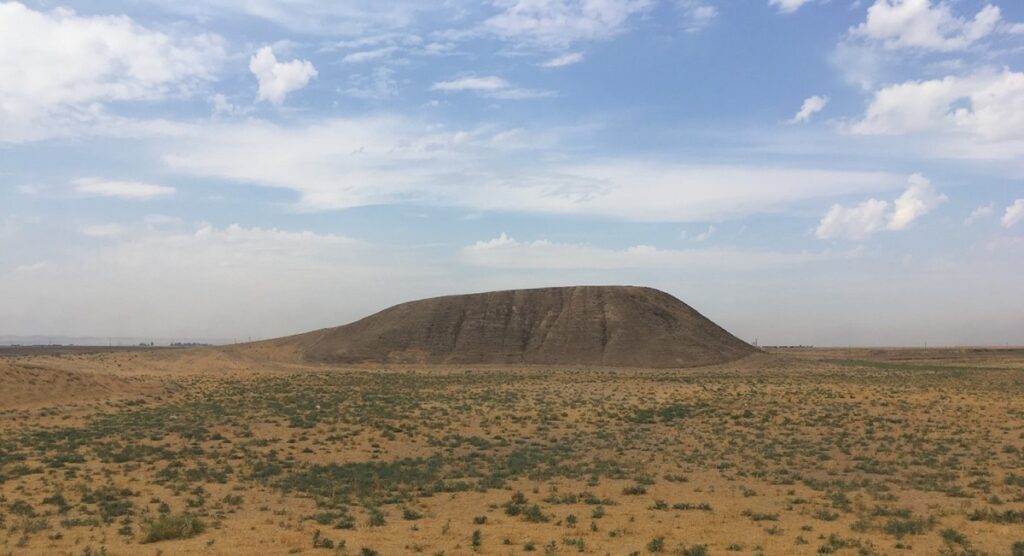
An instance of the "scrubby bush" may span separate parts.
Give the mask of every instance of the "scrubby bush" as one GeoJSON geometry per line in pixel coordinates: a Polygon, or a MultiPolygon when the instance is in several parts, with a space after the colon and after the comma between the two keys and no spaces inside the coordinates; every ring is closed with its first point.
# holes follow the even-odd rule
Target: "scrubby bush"
{"type": "Polygon", "coordinates": [[[141,543],[153,543],[168,540],[185,539],[200,535],[206,528],[205,523],[197,516],[188,512],[178,514],[162,516],[149,523],[141,543]]]}

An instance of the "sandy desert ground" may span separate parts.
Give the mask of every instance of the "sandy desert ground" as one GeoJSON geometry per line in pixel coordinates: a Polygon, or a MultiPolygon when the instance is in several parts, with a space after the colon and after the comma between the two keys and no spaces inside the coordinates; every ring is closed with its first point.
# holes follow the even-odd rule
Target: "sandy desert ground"
{"type": "Polygon", "coordinates": [[[131,554],[654,554],[1024,554],[1024,349],[845,350],[781,349],[725,365],[684,370],[509,367],[339,367],[305,364],[287,354],[226,348],[220,349],[6,354],[0,358],[0,554],[126,555],[131,554]]]}

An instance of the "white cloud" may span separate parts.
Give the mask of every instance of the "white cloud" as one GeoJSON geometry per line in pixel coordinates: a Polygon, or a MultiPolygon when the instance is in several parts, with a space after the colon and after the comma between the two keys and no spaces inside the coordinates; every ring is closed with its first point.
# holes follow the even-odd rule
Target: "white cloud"
{"type": "Polygon", "coordinates": [[[33,263],[27,264],[17,266],[15,270],[20,273],[31,273],[48,269],[52,267],[50,263],[46,261],[41,261],[33,263]]]}
{"type": "Polygon", "coordinates": [[[970,20],[953,15],[949,4],[942,2],[933,5],[932,0],[877,0],[868,10],[865,22],[850,30],[851,36],[879,42],[887,49],[898,49],[909,48],[938,51],[952,51],[964,49],[994,32],[1002,18],[999,7],[987,4],[970,20]]]}
{"type": "Polygon", "coordinates": [[[350,86],[340,93],[356,98],[378,100],[393,97],[399,93],[399,84],[394,75],[395,71],[388,67],[383,66],[375,68],[370,74],[356,74],[349,76],[350,86]]]}
{"type": "Polygon", "coordinates": [[[990,203],[987,205],[983,205],[976,208],[971,212],[964,222],[965,225],[971,225],[980,220],[989,218],[994,215],[994,203],[990,203]]]}
{"type": "Polygon", "coordinates": [[[218,93],[209,98],[212,105],[212,115],[216,117],[221,116],[240,116],[252,112],[252,107],[244,107],[229,101],[225,95],[218,93]]]}
{"type": "Polygon", "coordinates": [[[662,249],[645,245],[637,245],[624,249],[611,249],[581,244],[559,243],[543,240],[520,242],[504,233],[495,238],[477,242],[462,249],[460,253],[462,262],[476,266],[507,269],[554,269],[558,270],[581,269],[652,269],[656,270],[683,269],[690,271],[709,270],[726,270],[739,271],[800,264],[849,256],[828,253],[791,252],[760,252],[723,249],[662,249]]]}
{"type": "Polygon", "coordinates": [[[931,139],[942,137],[959,140],[954,156],[983,157],[1016,156],[1024,152],[1024,73],[1006,70],[1000,73],[981,73],[964,77],[949,76],[942,79],[922,81],[911,81],[882,88],[876,92],[862,119],[851,124],[845,129],[850,133],[868,135],[896,135],[928,132],[931,139]]]}
{"type": "Polygon", "coordinates": [[[172,196],[177,191],[172,187],[133,181],[120,181],[91,177],[84,177],[71,181],[76,192],[88,195],[111,197],[132,200],[144,200],[172,196]]]}
{"type": "Polygon", "coordinates": [[[540,64],[541,67],[552,68],[562,67],[575,64],[580,62],[584,59],[584,55],[578,52],[574,52],[557,56],[546,61],[540,64]]]}
{"type": "Polygon", "coordinates": [[[683,27],[686,32],[698,32],[704,29],[713,23],[717,18],[719,13],[716,7],[701,0],[678,0],[683,16],[683,27]]]}
{"type": "Polygon", "coordinates": [[[225,55],[222,39],[214,35],[204,34],[186,36],[155,31],[142,26],[125,16],[80,16],[71,10],[60,8],[50,11],[35,11],[18,2],[0,3],[0,105],[0,141],[28,141],[68,134],[103,117],[105,105],[113,102],[161,99],[171,95],[190,95],[200,84],[213,78],[225,55]]]}
{"type": "Polygon", "coordinates": [[[105,223],[103,224],[96,224],[83,226],[79,230],[80,233],[86,236],[100,238],[112,238],[122,236],[128,231],[123,225],[116,223],[105,223]]]}
{"type": "Polygon", "coordinates": [[[446,130],[434,124],[395,118],[330,119],[304,126],[283,126],[257,121],[201,124],[167,144],[165,162],[176,171],[257,186],[283,188],[296,192],[299,209],[324,210],[393,203],[456,207],[472,211],[499,211],[584,215],[627,220],[673,222],[712,221],[783,210],[805,200],[894,189],[904,183],[904,177],[881,172],[836,171],[762,166],[688,164],[640,159],[573,160],[563,144],[574,144],[576,138],[514,129],[492,128],[446,130]]]}
{"type": "Polygon", "coordinates": [[[873,199],[869,199],[853,207],[848,208],[838,204],[833,205],[820,222],[816,230],[816,236],[821,239],[827,239],[840,237],[852,240],[862,240],[885,228],[889,206],[889,202],[873,199]]]}
{"type": "Polygon", "coordinates": [[[908,188],[893,203],[872,198],[862,202],[853,207],[847,207],[837,204],[833,205],[820,222],[816,230],[816,236],[820,239],[843,238],[851,240],[863,240],[882,230],[896,231],[904,229],[914,221],[923,216],[947,200],[946,196],[936,192],[927,178],[918,174],[910,175],[908,188]]]}
{"type": "Polygon", "coordinates": [[[609,39],[623,30],[631,17],[645,11],[654,3],[650,0],[496,0],[495,5],[501,9],[500,13],[486,20],[485,27],[503,38],[551,48],[564,48],[581,41],[609,39]]]}
{"type": "Polygon", "coordinates": [[[1002,227],[1009,228],[1024,220],[1024,198],[1020,199],[1016,199],[1011,205],[1007,207],[1004,214],[1001,219],[1002,227]]]}
{"type": "Polygon", "coordinates": [[[794,12],[812,0],[769,0],[769,4],[777,7],[780,12],[786,13],[790,13],[794,12]]]}
{"type": "Polygon", "coordinates": [[[342,58],[342,62],[347,63],[361,63],[378,60],[389,56],[398,50],[396,46],[389,46],[375,49],[355,52],[347,54],[342,58]]]}
{"type": "Polygon", "coordinates": [[[193,16],[200,21],[207,21],[213,18],[233,18],[239,14],[268,21],[294,32],[328,35],[332,37],[365,37],[373,34],[397,31],[411,26],[422,13],[436,14],[444,9],[447,15],[456,11],[458,2],[441,4],[416,0],[356,0],[334,1],[312,0],[205,0],[198,2],[175,0],[144,0],[151,4],[155,4],[171,12],[193,16]]]}
{"type": "Polygon", "coordinates": [[[823,110],[829,101],[828,97],[820,96],[811,96],[803,101],[801,108],[798,112],[790,121],[792,123],[807,123],[813,115],[823,110]]]}
{"type": "Polygon", "coordinates": [[[935,191],[931,184],[930,180],[919,174],[912,174],[909,179],[909,185],[902,195],[893,202],[893,209],[887,225],[887,230],[903,230],[911,223],[940,205],[947,200],[946,196],[935,191]]]}
{"type": "Polygon", "coordinates": [[[437,82],[432,85],[431,90],[443,91],[447,92],[456,91],[476,91],[493,92],[511,87],[507,80],[494,76],[467,76],[448,81],[437,82]]]}
{"type": "Polygon", "coordinates": [[[50,333],[103,334],[131,331],[132,335],[220,337],[249,334],[267,337],[341,324],[373,309],[384,299],[410,295],[411,286],[398,283],[382,285],[382,276],[411,274],[424,281],[433,271],[413,252],[403,253],[401,259],[417,261],[399,273],[372,248],[354,239],[333,234],[231,225],[221,227],[200,223],[191,226],[173,225],[154,229],[131,227],[132,233],[109,238],[98,247],[80,250],[66,258],[49,258],[46,266],[32,266],[31,271],[0,273],[0,288],[10,295],[0,307],[0,322],[19,324],[19,330],[38,330],[50,333]],[[357,290],[377,299],[356,300],[336,293],[357,290]]]}
{"type": "Polygon", "coordinates": [[[714,225],[709,225],[706,230],[698,234],[694,237],[694,241],[699,242],[703,242],[710,238],[714,233],[716,229],[714,225]]]}
{"type": "Polygon", "coordinates": [[[256,54],[252,56],[249,66],[250,70],[256,77],[259,85],[258,96],[258,101],[268,101],[276,105],[282,104],[287,95],[306,86],[311,79],[319,74],[311,62],[304,60],[295,59],[288,62],[278,62],[271,46],[266,46],[259,49],[256,54]]]}
{"type": "Polygon", "coordinates": [[[431,90],[445,92],[474,92],[489,97],[508,100],[516,100],[540,98],[552,96],[551,92],[534,90],[515,87],[505,80],[496,76],[480,76],[470,75],[447,81],[436,82],[431,86],[431,90]]]}

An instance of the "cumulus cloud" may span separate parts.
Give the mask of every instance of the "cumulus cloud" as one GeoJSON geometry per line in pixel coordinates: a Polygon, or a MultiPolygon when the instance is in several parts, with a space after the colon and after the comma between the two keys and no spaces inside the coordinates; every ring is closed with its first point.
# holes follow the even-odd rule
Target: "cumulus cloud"
{"type": "Polygon", "coordinates": [[[994,203],[990,203],[987,205],[983,205],[976,208],[968,215],[964,222],[965,225],[971,225],[980,220],[989,218],[994,215],[994,203]]]}
{"type": "Polygon", "coordinates": [[[134,181],[125,181],[111,180],[94,177],[83,177],[72,181],[73,188],[79,193],[87,195],[110,197],[132,200],[145,200],[171,196],[175,194],[176,188],[134,181]]]}
{"type": "Polygon", "coordinates": [[[832,54],[832,62],[842,73],[846,80],[867,90],[875,88],[879,83],[890,84],[907,79],[908,64],[927,70],[927,75],[933,76],[944,68],[947,75],[951,68],[989,66],[1012,61],[1013,46],[1007,38],[1016,26],[1003,20],[999,7],[991,4],[986,5],[976,12],[955,13],[957,9],[969,3],[941,0],[873,0],[862,23],[848,29],[832,54]]]}
{"type": "Polygon", "coordinates": [[[433,124],[394,118],[332,119],[307,125],[284,126],[261,122],[216,122],[198,127],[169,143],[165,160],[172,170],[257,186],[283,188],[296,192],[298,207],[305,210],[326,210],[378,204],[399,203],[454,207],[475,211],[501,211],[585,215],[626,220],[674,222],[712,221],[780,210],[802,201],[899,187],[906,178],[883,172],[835,171],[764,166],[683,164],[636,158],[578,161],[562,155],[562,143],[574,141],[553,135],[514,129],[491,128],[446,130],[433,124]]]}
{"type": "Polygon", "coordinates": [[[552,68],[562,67],[575,64],[581,62],[584,58],[584,54],[577,52],[573,52],[557,56],[546,61],[540,64],[541,67],[552,68]]]}
{"type": "Polygon", "coordinates": [[[813,115],[823,110],[829,101],[828,97],[820,96],[811,96],[804,100],[800,109],[797,113],[790,121],[790,123],[807,123],[813,115]]]}
{"type": "Polygon", "coordinates": [[[769,4],[777,7],[780,12],[785,13],[790,13],[794,12],[812,0],[769,0],[769,4]]]}
{"type": "Polygon", "coordinates": [[[250,60],[249,69],[258,79],[258,101],[268,101],[276,105],[282,104],[288,94],[306,86],[310,80],[319,74],[311,62],[304,60],[295,59],[288,62],[278,62],[271,46],[266,46],[259,49],[250,60]]]}
{"type": "Polygon", "coordinates": [[[938,51],[952,51],[964,49],[993,33],[1001,21],[1001,10],[995,5],[986,5],[970,19],[954,16],[949,5],[943,2],[933,4],[932,0],[876,0],[868,10],[866,20],[850,30],[851,36],[881,43],[886,49],[899,49],[908,48],[938,51]]]}
{"type": "Polygon", "coordinates": [[[928,213],[947,200],[946,196],[935,191],[928,179],[918,174],[910,175],[908,188],[893,203],[872,198],[864,201],[853,207],[847,207],[837,204],[833,205],[820,222],[816,230],[816,236],[820,239],[845,238],[851,240],[863,240],[882,230],[896,231],[905,229],[913,222],[928,213]]]}
{"type": "Polygon", "coordinates": [[[560,243],[543,240],[521,242],[501,232],[496,238],[479,241],[462,249],[460,253],[462,262],[470,265],[506,269],[650,269],[665,270],[669,269],[702,270],[747,270],[799,264],[836,258],[847,254],[796,252],[753,252],[723,249],[662,249],[646,245],[637,245],[624,249],[611,249],[582,244],[560,243]]]}
{"type": "Polygon", "coordinates": [[[852,240],[862,240],[885,228],[885,224],[888,219],[889,205],[888,201],[869,199],[853,207],[847,207],[837,204],[833,205],[820,222],[816,230],[816,236],[821,239],[827,239],[840,237],[852,240]]]}
{"type": "Polygon", "coordinates": [[[509,100],[531,99],[552,96],[551,92],[533,90],[515,87],[504,79],[496,76],[482,76],[470,75],[451,80],[436,82],[431,86],[431,90],[445,92],[472,92],[494,98],[509,100]]]}
{"type": "Polygon", "coordinates": [[[496,15],[486,20],[484,24],[487,29],[501,37],[530,44],[553,48],[565,48],[576,42],[607,39],[622,31],[627,25],[630,18],[646,10],[654,3],[650,0],[498,0],[494,3],[501,11],[496,15]]]}
{"type": "Polygon", "coordinates": [[[970,149],[960,149],[959,156],[994,157],[1016,156],[1024,150],[1024,73],[1006,70],[1000,73],[983,73],[962,77],[950,76],[940,79],[921,81],[910,81],[885,87],[875,92],[863,118],[850,124],[846,129],[849,133],[867,135],[896,135],[928,132],[932,138],[941,135],[969,140],[970,149]]]}
{"type": "Polygon", "coordinates": [[[889,230],[903,230],[911,223],[940,205],[947,200],[946,196],[935,191],[929,180],[920,174],[915,174],[909,177],[909,185],[902,195],[893,202],[893,209],[886,227],[889,230]]]}
{"type": "Polygon", "coordinates": [[[1007,207],[1001,219],[1001,223],[1003,227],[1008,228],[1015,226],[1019,222],[1024,221],[1024,198],[1020,199],[1016,199],[1011,205],[1007,207]]]}
{"type": "Polygon", "coordinates": [[[172,95],[188,95],[214,77],[225,55],[222,38],[209,34],[188,35],[159,32],[140,25],[127,16],[79,16],[72,10],[60,8],[49,11],[36,11],[16,2],[0,3],[0,85],[0,141],[32,141],[71,133],[104,117],[104,109],[109,103],[160,99],[172,95]]]}

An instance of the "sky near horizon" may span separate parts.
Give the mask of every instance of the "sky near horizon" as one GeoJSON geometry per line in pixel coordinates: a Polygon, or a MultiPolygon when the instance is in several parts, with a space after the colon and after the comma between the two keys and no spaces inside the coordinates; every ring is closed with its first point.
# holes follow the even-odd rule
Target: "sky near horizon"
{"type": "Polygon", "coordinates": [[[674,294],[740,337],[766,344],[869,345],[1024,344],[1024,2],[1013,0],[393,0],[206,0],[0,1],[0,335],[130,336],[164,338],[264,338],[342,324],[398,302],[437,295],[526,287],[590,284],[645,284],[674,294]]]}

